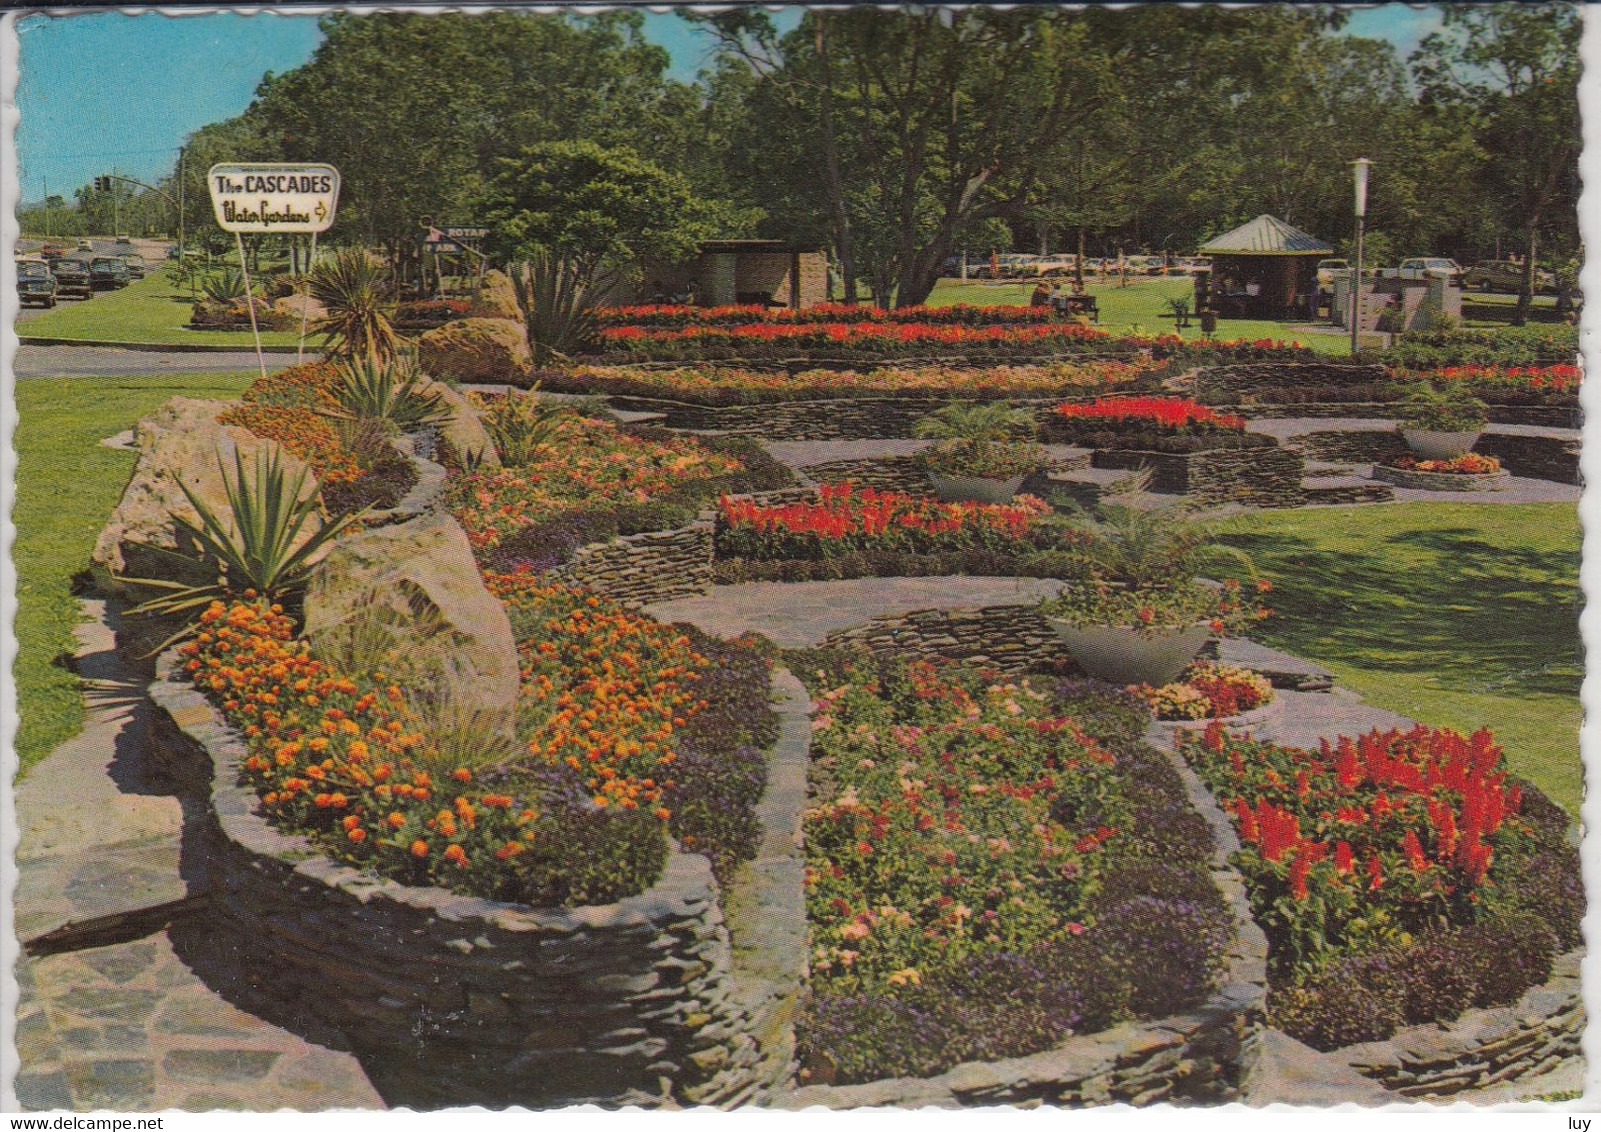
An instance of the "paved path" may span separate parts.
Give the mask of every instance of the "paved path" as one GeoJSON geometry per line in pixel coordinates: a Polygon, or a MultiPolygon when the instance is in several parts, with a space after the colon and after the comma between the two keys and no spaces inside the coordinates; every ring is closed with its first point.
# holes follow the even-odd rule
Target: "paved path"
{"type": "Polygon", "coordinates": [[[875,617],[929,609],[957,609],[1033,603],[1060,592],[1064,583],[1055,580],[1000,577],[941,576],[913,578],[880,578],[798,583],[761,582],[715,587],[710,594],[648,605],[643,612],[664,622],[688,622],[715,636],[731,638],[746,632],[759,632],[783,648],[813,647],[834,631],[862,624],[875,617]]]}
{"type": "Polygon", "coordinates": [[[82,734],[63,744],[16,785],[15,800],[20,839],[16,855],[15,933],[24,944],[56,932],[18,963],[17,1042],[21,1063],[15,1086],[18,1104],[30,1109],[148,1111],[158,1109],[384,1107],[355,1059],[244,1013],[225,1001],[226,988],[247,977],[228,947],[210,939],[202,910],[185,916],[205,882],[176,788],[151,766],[144,676],[119,659],[103,602],[86,600],[75,665],[83,679],[88,710],[82,734]],[[99,930],[93,937],[65,938],[87,927],[99,930]]]}
{"type": "MultiPolygon", "coordinates": [[[[249,371],[258,370],[257,357],[253,350],[216,352],[162,351],[133,350],[92,346],[39,346],[21,345],[16,354],[14,372],[18,379],[59,376],[95,376],[112,377],[137,375],[249,371]]],[[[267,353],[266,360],[268,372],[274,372],[294,364],[295,355],[267,353]]],[[[309,349],[307,357],[316,357],[309,349]]]]}
{"type": "MultiPolygon", "coordinates": [[[[1393,432],[1398,426],[1394,419],[1358,417],[1303,418],[1285,417],[1281,418],[1259,418],[1248,421],[1247,431],[1273,436],[1285,440],[1319,432],[1393,432]]],[[[1491,423],[1485,427],[1484,432],[1494,434],[1546,437],[1564,440],[1579,440],[1582,435],[1582,430],[1547,426],[1491,423]]]]}

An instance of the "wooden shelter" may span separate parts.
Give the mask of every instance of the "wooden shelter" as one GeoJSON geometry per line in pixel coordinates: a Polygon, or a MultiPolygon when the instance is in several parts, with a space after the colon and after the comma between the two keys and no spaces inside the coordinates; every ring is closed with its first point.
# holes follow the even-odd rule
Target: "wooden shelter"
{"type": "Polygon", "coordinates": [[[1318,288],[1316,266],[1319,259],[1332,255],[1333,247],[1276,217],[1265,214],[1203,245],[1198,251],[1213,262],[1208,297],[1211,308],[1224,318],[1274,319],[1315,317],[1318,288]]]}
{"type": "Polygon", "coordinates": [[[732,239],[702,242],[694,259],[678,263],[642,262],[638,283],[616,287],[604,300],[614,304],[641,302],[689,302],[710,307],[737,303],[800,308],[828,301],[828,266],[826,254],[820,250],[794,246],[777,240],[732,239]]]}

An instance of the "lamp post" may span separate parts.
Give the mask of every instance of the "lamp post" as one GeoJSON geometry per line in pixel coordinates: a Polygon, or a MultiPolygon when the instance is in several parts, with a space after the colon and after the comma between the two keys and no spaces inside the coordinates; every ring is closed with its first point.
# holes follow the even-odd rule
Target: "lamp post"
{"type": "Polygon", "coordinates": [[[1357,355],[1359,348],[1359,331],[1360,327],[1364,224],[1366,211],[1369,170],[1372,162],[1364,157],[1351,162],[1354,168],[1355,264],[1352,279],[1351,310],[1351,355],[1357,355]]]}

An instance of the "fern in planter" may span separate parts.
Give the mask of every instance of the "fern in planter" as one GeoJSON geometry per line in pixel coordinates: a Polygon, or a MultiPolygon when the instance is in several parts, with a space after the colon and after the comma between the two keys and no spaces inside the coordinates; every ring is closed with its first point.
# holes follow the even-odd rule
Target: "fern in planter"
{"type": "Polygon", "coordinates": [[[1403,428],[1452,433],[1482,430],[1488,421],[1488,405],[1464,390],[1454,387],[1439,390],[1425,384],[1412,391],[1397,405],[1397,417],[1403,428]]]}
{"type": "Polygon", "coordinates": [[[1034,421],[1027,412],[999,403],[951,402],[936,412],[919,420],[914,427],[914,436],[937,441],[919,460],[930,475],[1005,479],[1038,471],[1047,461],[1044,451],[1026,440],[1034,431],[1034,421]]]}

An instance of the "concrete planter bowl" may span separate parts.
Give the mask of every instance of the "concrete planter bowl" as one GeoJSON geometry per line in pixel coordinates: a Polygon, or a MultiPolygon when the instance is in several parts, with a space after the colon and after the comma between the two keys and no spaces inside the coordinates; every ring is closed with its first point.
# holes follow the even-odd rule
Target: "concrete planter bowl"
{"type": "Polygon", "coordinates": [[[1478,441],[1482,430],[1448,432],[1402,427],[1400,431],[1408,447],[1419,459],[1434,460],[1450,460],[1469,452],[1478,441]]]}
{"type": "Polygon", "coordinates": [[[1166,684],[1177,678],[1197,655],[1211,635],[1209,626],[1199,624],[1180,629],[1144,631],[1122,626],[1075,626],[1062,618],[1046,617],[1047,621],[1067,647],[1086,674],[1116,684],[1166,684]]]}
{"type": "Polygon", "coordinates": [[[936,496],[941,502],[954,503],[1004,504],[1011,502],[1026,477],[1020,475],[1006,479],[969,476],[948,476],[928,473],[936,496]]]}

